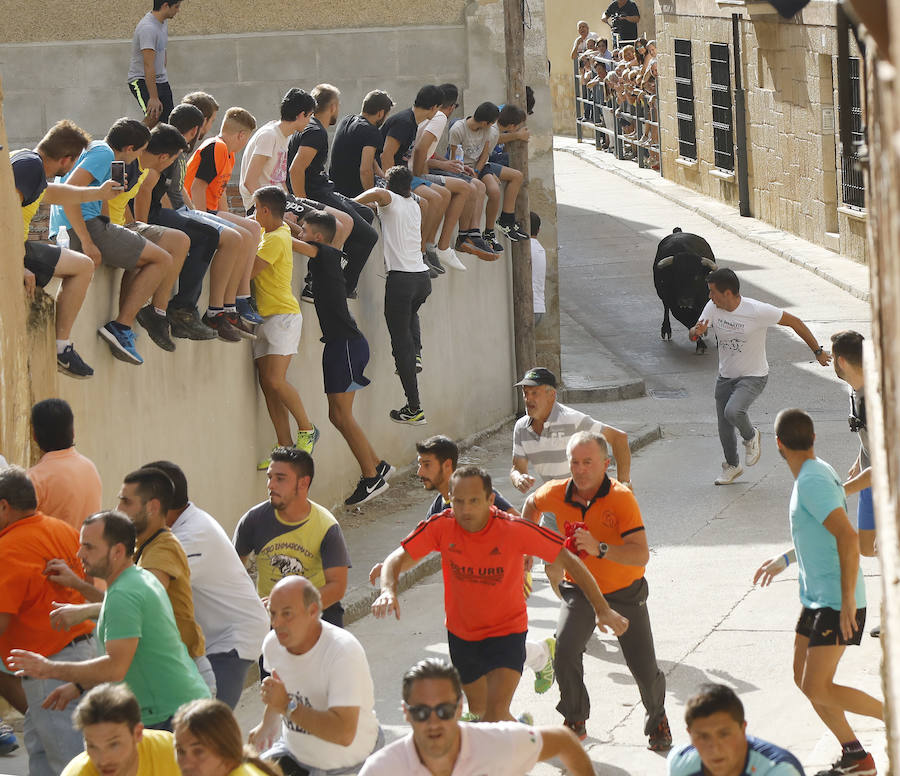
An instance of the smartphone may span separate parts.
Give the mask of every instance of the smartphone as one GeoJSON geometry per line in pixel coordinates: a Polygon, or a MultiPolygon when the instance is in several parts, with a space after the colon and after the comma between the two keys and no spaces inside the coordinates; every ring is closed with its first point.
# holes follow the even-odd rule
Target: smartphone
{"type": "Polygon", "coordinates": [[[110,176],[113,181],[124,187],[125,185],[125,161],[112,161],[111,164],[110,176]]]}

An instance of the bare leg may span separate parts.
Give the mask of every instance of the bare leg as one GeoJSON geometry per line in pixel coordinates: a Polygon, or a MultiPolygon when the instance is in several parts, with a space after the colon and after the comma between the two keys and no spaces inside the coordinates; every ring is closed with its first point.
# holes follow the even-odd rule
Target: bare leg
{"type": "Polygon", "coordinates": [[[487,681],[486,676],[482,676],[473,682],[468,684],[463,684],[463,690],[467,700],[467,704],[469,712],[476,715],[482,720],[485,716],[487,705],[487,681]]]}
{"type": "Polygon", "coordinates": [[[503,212],[515,213],[516,201],[523,182],[523,176],[520,171],[509,167],[502,167],[501,170],[500,180],[507,183],[503,198],[503,212]]]}
{"type": "Polygon", "coordinates": [[[246,263],[236,262],[234,270],[238,277],[232,276],[226,289],[225,298],[225,303],[233,303],[237,294],[250,295],[250,278],[262,232],[261,228],[255,219],[246,217],[238,216],[227,211],[218,211],[218,215],[233,223],[238,227],[244,241],[243,248],[246,263]]]}
{"type": "Polygon", "coordinates": [[[520,673],[509,668],[498,668],[489,672],[486,676],[487,691],[486,700],[486,710],[482,720],[486,722],[515,721],[510,712],[510,705],[521,677],[520,673]]]}
{"type": "Polygon", "coordinates": [[[62,283],[56,299],[56,340],[68,340],[76,317],[81,308],[93,275],[94,269],[93,261],[84,254],[68,249],[63,249],[53,275],[62,279],[62,283]]]}
{"type": "MultiPolygon", "coordinates": [[[[211,262],[209,276],[209,307],[223,307],[230,282],[235,273],[235,266],[244,260],[243,245],[243,239],[240,232],[235,229],[229,227],[223,229],[219,236],[219,244],[211,262]]],[[[231,296],[232,301],[236,290],[236,283],[231,296]]],[[[240,275],[237,275],[239,281],[240,275]]]]}
{"type": "Polygon", "coordinates": [[[444,215],[444,221],[439,243],[437,247],[442,250],[449,249],[453,233],[459,222],[461,214],[472,191],[466,182],[459,179],[447,177],[445,181],[445,188],[451,192],[451,198],[450,203],[444,215]]]}
{"type": "Polygon", "coordinates": [[[120,293],[119,314],[115,321],[121,325],[131,327],[138,312],[156,290],[169,270],[173,261],[172,257],[168,252],[151,242],[147,241],[139,258],[136,270],[127,282],[123,282],[123,289],[124,293],[120,293]]]}
{"type": "MultiPolygon", "coordinates": [[[[482,180],[474,179],[470,183],[473,193],[468,199],[466,205],[460,218],[460,229],[481,229],[481,219],[484,212],[486,193],[486,187],[482,180]]],[[[487,228],[491,228],[489,223],[487,228]]]]}
{"type": "Polygon", "coordinates": [[[186,233],[179,230],[166,228],[164,233],[157,244],[171,256],[172,261],[159,284],[153,294],[151,302],[157,309],[166,310],[175,284],[177,280],[190,247],[190,239],[186,233]]]}
{"type": "Polygon", "coordinates": [[[427,221],[423,221],[422,228],[423,237],[426,243],[431,243],[435,241],[438,227],[450,202],[451,197],[450,192],[442,187],[420,186],[415,192],[426,201],[428,206],[427,215],[427,221]]]}
{"type": "Polygon", "coordinates": [[[377,476],[376,468],[380,460],[352,413],[352,407],[355,391],[336,394],[327,394],[329,409],[329,420],[336,429],[341,433],[359,464],[363,477],[370,478],[377,476]]]}
{"type": "Polygon", "coordinates": [[[292,355],[267,355],[256,359],[260,385],[263,391],[279,444],[289,446],[293,444],[288,418],[288,413],[293,416],[300,430],[312,430],[313,426],[308,417],[298,391],[287,381],[286,374],[292,355]]]}
{"type": "Polygon", "coordinates": [[[487,203],[485,220],[487,227],[493,229],[500,211],[500,189],[498,179],[493,175],[486,175],[483,180],[486,188],[487,203]]]}

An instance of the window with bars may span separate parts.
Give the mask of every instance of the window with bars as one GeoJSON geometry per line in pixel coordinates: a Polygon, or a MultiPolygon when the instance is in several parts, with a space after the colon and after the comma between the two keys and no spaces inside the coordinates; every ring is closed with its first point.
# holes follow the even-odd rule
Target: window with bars
{"type": "Polygon", "coordinates": [[[861,94],[860,59],[852,56],[847,62],[847,71],[850,87],[850,106],[839,105],[841,111],[849,111],[851,122],[851,148],[841,148],[841,198],[844,205],[861,209],[865,209],[865,192],[863,172],[859,157],[859,150],[864,141],[864,136],[861,94]]]}
{"type": "Polygon", "coordinates": [[[678,125],[679,153],[681,157],[688,159],[697,159],[696,138],[694,112],[694,93],[692,69],[692,44],[690,39],[674,39],[675,64],[676,112],[678,125]]]}
{"type": "Polygon", "coordinates": [[[730,56],[728,43],[710,43],[710,71],[712,106],[714,153],[714,163],[717,168],[728,171],[734,171],[734,153],[732,99],[730,73],[730,56]]]}

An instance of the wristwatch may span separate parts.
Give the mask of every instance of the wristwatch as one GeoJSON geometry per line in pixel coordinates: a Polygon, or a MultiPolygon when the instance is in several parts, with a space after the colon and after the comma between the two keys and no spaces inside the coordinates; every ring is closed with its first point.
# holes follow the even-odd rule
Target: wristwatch
{"type": "Polygon", "coordinates": [[[297,709],[299,705],[298,700],[294,697],[290,697],[285,711],[283,714],[284,717],[289,720],[293,712],[297,709]]]}
{"type": "Polygon", "coordinates": [[[820,344],[816,349],[812,350],[815,357],[817,357],[823,353],[824,351],[823,347],[820,344]]]}
{"type": "Polygon", "coordinates": [[[607,543],[601,542],[599,544],[597,557],[601,559],[604,558],[608,551],[609,547],[607,543]]]}

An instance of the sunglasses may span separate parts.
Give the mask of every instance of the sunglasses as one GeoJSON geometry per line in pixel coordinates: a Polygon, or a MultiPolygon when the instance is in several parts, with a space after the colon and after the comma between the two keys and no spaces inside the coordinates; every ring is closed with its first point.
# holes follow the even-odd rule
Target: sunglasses
{"type": "Polygon", "coordinates": [[[405,706],[408,712],[413,721],[421,723],[427,721],[430,717],[432,712],[436,713],[439,720],[446,721],[453,718],[457,710],[459,704],[459,700],[452,702],[445,702],[433,707],[427,705],[405,706]]]}

